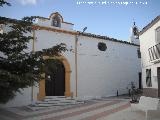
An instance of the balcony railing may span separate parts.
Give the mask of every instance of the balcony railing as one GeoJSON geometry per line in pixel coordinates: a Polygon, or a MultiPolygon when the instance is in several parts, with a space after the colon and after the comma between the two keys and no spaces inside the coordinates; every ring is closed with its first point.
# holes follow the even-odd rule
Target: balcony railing
{"type": "Polygon", "coordinates": [[[152,62],[156,62],[160,60],[160,43],[158,44],[157,44],[153,46],[148,49],[150,60],[152,62]]]}

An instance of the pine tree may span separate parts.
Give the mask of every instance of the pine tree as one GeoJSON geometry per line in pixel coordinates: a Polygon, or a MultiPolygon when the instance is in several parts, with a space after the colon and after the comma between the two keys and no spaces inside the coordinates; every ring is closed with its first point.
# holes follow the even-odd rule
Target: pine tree
{"type": "MultiPolygon", "coordinates": [[[[44,55],[53,56],[57,56],[62,52],[66,51],[66,45],[62,43],[51,48],[42,50],[43,51],[30,52],[26,52],[28,48],[27,43],[28,45],[29,41],[33,39],[33,37],[29,35],[25,35],[32,32],[33,24],[32,20],[33,21],[35,17],[26,17],[21,20],[17,20],[9,19],[4,17],[0,17],[0,24],[2,24],[6,28],[8,29],[1,34],[0,32],[0,103],[5,103],[14,97],[16,92],[20,92],[20,89],[22,89],[33,85],[40,80],[41,76],[42,71],[44,73],[43,68],[45,61],[44,62],[43,57],[44,55]]],[[[0,6],[2,3],[1,2],[0,0],[0,6]]]]}
{"type": "Polygon", "coordinates": [[[6,0],[0,0],[0,6],[2,6],[6,4],[6,5],[11,6],[11,4],[10,3],[5,1],[6,0]]]}

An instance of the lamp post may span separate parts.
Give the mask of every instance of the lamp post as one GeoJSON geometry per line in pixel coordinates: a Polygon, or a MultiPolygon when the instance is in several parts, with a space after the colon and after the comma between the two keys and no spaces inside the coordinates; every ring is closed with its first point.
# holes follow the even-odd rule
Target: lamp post
{"type": "Polygon", "coordinates": [[[77,50],[78,42],[78,38],[80,35],[81,34],[82,34],[86,31],[87,27],[84,28],[82,33],[78,32],[77,33],[75,40],[75,73],[76,87],[76,98],[78,95],[78,69],[77,60],[78,62],[77,57],[77,50]]]}

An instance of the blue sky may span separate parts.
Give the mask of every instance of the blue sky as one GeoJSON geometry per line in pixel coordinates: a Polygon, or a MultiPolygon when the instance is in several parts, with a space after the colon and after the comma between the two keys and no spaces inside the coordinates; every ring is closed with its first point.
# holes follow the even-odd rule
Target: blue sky
{"type": "Polygon", "coordinates": [[[87,28],[86,32],[107,36],[122,40],[128,40],[128,39],[130,35],[130,29],[133,23],[133,19],[134,19],[139,29],[141,29],[157,16],[160,15],[160,0],[8,0],[12,5],[11,7],[5,6],[0,8],[0,16],[4,16],[6,17],[20,19],[24,17],[25,16],[36,16],[49,17],[50,14],[54,12],[59,12],[63,17],[65,22],[70,22],[74,24],[74,29],[77,30],[82,31],[83,28],[87,26],[87,28]],[[122,4],[117,3],[120,2],[134,2],[134,3],[126,5],[122,3],[122,4]],[[87,2],[83,4],[79,4],[79,2],[87,2]],[[95,3],[93,4],[88,4],[88,2],[93,2],[95,3]],[[101,1],[101,4],[97,3],[101,1]],[[102,2],[104,2],[103,4],[102,6],[102,2]]]}

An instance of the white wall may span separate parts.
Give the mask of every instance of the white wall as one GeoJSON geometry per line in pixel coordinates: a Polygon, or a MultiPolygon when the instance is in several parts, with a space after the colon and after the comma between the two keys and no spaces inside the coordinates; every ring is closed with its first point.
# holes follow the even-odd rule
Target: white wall
{"type": "Polygon", "coordinates": [[[41,26],[45,26],[50,27],[51,25],[51,21],[46,19],[37,18],[36,23],[37,24],[41,26]]]}
{"type": "MultiPolygon", "coordinates": [[[[138,46],[135,46],[117,42],[90,37],[82,36],[78,36],[78,48],[77,46],[78,53],[78,97],[81,98],[97,97],[106,96],[115,96],[118,90],[120,94],[128,93],[128,89],[132,80],[138,85],[138,73],[141,72],[140,65],[140,59],[138,58],[137,51],[138,46]],[[103,52],[99,50],[97,46],[99,42],[105,42],[107,46],[107,50],[103,52]]],[[[68,49],[75,49],[75,35],[68,34],[49,31],[43,30],[39,30],[35,32],[37,39],[35,43],[35,50],[40,50],[54,46],[60,43],[65,43],[68,49]]],[[[72,51],[68,51],[63,54],[69,62],[71,69],[71,92],[75,93],[76,89],[75,76],[75,53],[72,51]]],[[[31,92],[30,88],[24,90],[23,95],[19,95],[14,98],[19,103],[14,103],[15,106],[19,104],[22,100],[24,102],[20,105],[26,105],[31,103],[31,92]]],[[[38,93],[38,87],[34,87],[34,96],[35,100],[38,93]]],[[[7,105],[11,105],[10,103],[7,105]]]]}
{"type": "Polygon", "coordinates": [[[111,96],[115,96],[118,89],[119,93],[119,94],[123,94],[128,93],[128,89],[130,86],[131,81],[134,81],[138,86],[138,72],[141,72],[141,69],[140,60],[137,55],[137,46],[134,46],[110,41],[89,37],[80,36],[79,38],[78,45],[78,96],[80,97],[111,96]],[[105,51],[100,51],[97,46],[99,41],[100,42],[105,42],[107,46],[107,50],[105,51]]]}
{"type": "Polygon", "coordinates": [[[61,27],[62,29],[73,30],[73,26],[75,25],[65,23],[61,23],[61,27]]]}
{"type": "Polygon", "coordinates": [[[151,73],[152,79],[151,77],[152,83],[152,87],[150,88],[158,88],[157,75],[157,67],[160,67],[160,63],[151,63],[150,61],[148,49],[153,46],[157,44],[155,37],[155,29],[159,27],[160,25],[160,21],[159,21],[154,25],[141,35],[140,35],[139,39],[140,37],[140,47],[142,59],[142,73],[143,87],[146,88],[147,88],[146,83],[146,69],[151,69],[151,73]]]}
{"type": "MultiPolygon", "coordinates": [[[[37,24],[41,26],[52,27],[54,27],[54,26],[51,25],[52,22],[50,18],[50,20],[38,18],[36,24],[37,24]]],[[[62,29],[69,30],[73,30],[73,25],[72,24],[68,24],[64,22],[62,24],[61,22],[61,27],[60,28],[62,29]]],[[[55,27],[55,28],[59,28],[58,27],[55,27]]]]}
{"type": "Polygon", "coordinates": [[[17,92],[15,97],[11,100],[5,104],[0,104],[0,107],[16,107],[26,105],[31,104],[31,87],[28,88],[20,89],[21,93],[17,92]]]}
{"type": "MultiPolygon", "coordinates": [[[[35,44],[35,50],[41,50],[47,48],[49,48],[56,45],[61,43],[65,43],[67,45],[67,49],[70,50],[71,48],[74,49],[75,47],[75,36],[73,35],[62,33],[55,32],[49,31],[41,30],[36,32],[37,40],[35,44]]],[[[67,51],[62,55],[68,60],[68,61],[70,65],[71,71],[71,92],[74,92],[76,88],[75,87],[75,56],[74,58],[75,54],[73,52],[67,51]]]]}
{"type": "MultiPolygon", "coordinates": [[[[85,97],[92,96],[90,97],[101,96],[111,96],[116,95],[117,89],[119,92],[119,94],[123,94],[128,92],[127,88],[131,82],[131,81],[135,81],[135,82],[138,86],[138,73],[142,71],[141,70],[140,60],[137,55],[137,51],[138,47],[136,46],[115,42],[111,42],[111,41],[94,38],[90,37],[80,36],[78,38],[78,47],[77,45],[78,55],[78,96],[82,98],[85,97]],[[104,52],[99,50],[97,46],[100,41],[106,42],[107,46],[107,50],[104,52]]],[[[52,47],[52,46],[57,44],[58,43],[65,43],[70,50],[71,46],[74,50],[75,42],[75,35],[71,35],[62,33],[47,31],[42,30],[37,32],[36,33],[38,39],[36,43],[35,49],[40,50],[44,48],[52,47]]],[[[71,90],[74,94],[75,95],[75,61],[75,57],[73,52],[68,51],[64,53],[64,55],[67,59],[69,62],[71,66],[71,90]]]]}

